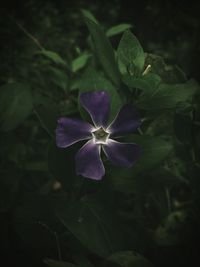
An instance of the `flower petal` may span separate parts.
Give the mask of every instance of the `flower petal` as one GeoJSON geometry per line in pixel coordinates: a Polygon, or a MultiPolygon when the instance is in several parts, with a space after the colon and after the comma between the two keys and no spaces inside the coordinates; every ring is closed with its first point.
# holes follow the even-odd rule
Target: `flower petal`
{"type": "Polygon", "coordinates": [[[123,107],[122,107],[115,119],[112,123],[108,128],[108,132],[109,130],[111,132],[111,136],[120,136],[126,134],[132,133],[135,130],[140,126],[141,122],[139,115],[133,106],[127,105],[123,107]]]}
{"type": "Polygon", "coordinates": [[[93,140],[90,140],[77,152],[76,157],[76,171],[77,175],[82,175],[82,176],[96,180],[100,180],[104,175],[105,174],[105,170],[102,161],[100,157],[100,151],[101,147],[93,142],[93,140]]]}
{"type": "Polygon", "coordinates": [[[107,92],[103,91],[97,91],[93,92],[89,92],[83,93],[80,95],[80,101],[81,105],[85,108],[90,115],[95,125],[99,127],[100,126],[106,126],[106,124],[108,120],[110,109],[110,98],[107,92]]]}
{"type": "Polygon", "coordinates": [[[131,167],[136,160],[137,160],[141,153],[141,149],[139,145],[135,144],[128,144],[126,143],[124,144],[111,139],[110,138],[108,144],[104,145],[103,148],[104,151],[107,157],[110,161],[116,165],[127,167],[131,167]]]}
{"type": "Polygon", "coordinates": [[[64,148],[69,146],[79,141],[84,140],[91,138],[92,138],[91,131],[93,131],[94,127],[91,125],[90,124],[78,119],[74,119],[66,118],[63,117],[58,120],[58,125],[56,131],[56,143],[58,147],[60,147],[64,148]]]}

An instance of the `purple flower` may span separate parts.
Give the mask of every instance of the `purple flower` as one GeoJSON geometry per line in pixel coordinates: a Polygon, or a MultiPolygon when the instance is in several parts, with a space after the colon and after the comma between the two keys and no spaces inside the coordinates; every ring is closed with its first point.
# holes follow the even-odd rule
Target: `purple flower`
{"type": "Polygon", "coordinates": [[[86,144],[78,151],[75,158],[76,162],[76,173],[79,175],[96,180],[100,180],[104,176],[105,172],[104,166],[100,156],[101,150],[102,149],[109,160],[114,164],[120,166],[131,167],[140,155],[141,151],[140,147],[136,144],[125,143],[121,143],[115,140],[115,138],[131,133],[139,127],[141,123],[141,121],[135,109],[129,105],[123,106],[112,123],[108,126],[108,119],[110,111],[110,98],[106,91],[96,91],[94,92],[88,92],[80,94],[80,103],[90,115],[94,124],[94,126],[88,123],[78,119],[72,119],[63,117],[58,120],[58,126],[56,130],[56,142],[58,147],[64,148],[68,147],[77,142],[83,140],[88,140],[86,144]]]}

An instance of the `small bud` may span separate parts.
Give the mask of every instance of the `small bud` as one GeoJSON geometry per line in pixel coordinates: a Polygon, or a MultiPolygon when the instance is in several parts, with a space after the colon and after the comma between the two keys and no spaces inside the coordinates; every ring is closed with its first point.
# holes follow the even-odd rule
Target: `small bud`
{"type": "Polygon", "coordinates": [[[148,64],[146,68],[142,74],[143,75],[144,75],[148,74],[151,68],[151,67],[150,63],[149,66],[148,64]]]}

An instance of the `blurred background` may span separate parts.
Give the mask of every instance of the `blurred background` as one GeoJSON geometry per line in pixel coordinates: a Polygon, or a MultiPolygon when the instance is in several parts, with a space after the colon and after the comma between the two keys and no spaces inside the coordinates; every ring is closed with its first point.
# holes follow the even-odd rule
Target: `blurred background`
{"type": "Polygon", "coordinates": [[[199,79],[199,66],[200,44],[199,36],[200,28],[199,11],[200,13],[200,3],[196,1],[190,3],[182,1],[130,1],[126,0],[96,1],[83,1],[79,0],[73,1],[49,1],[22,1],[5,1],[1,4],[2,10],[1,19],[1,75],[14,72],[14,68],[20,64],[25,64],[24,58],[26,53],[31,50],[33,44],[17,26],[15,22],[22,24],[31,33],[35,36],[46,49],[55,50],[68,57],[75,52],[74,45],[83,48],[85,44],[85,36],[87,31],[80,18],[80,8],[89,9],[98,19],[105,28],[121,23],[129,23],[133,25],[133,31],[140,41],[145,51],[162,55],[167,63],[177,64],[185,71],[187,75],[199,79]]]}

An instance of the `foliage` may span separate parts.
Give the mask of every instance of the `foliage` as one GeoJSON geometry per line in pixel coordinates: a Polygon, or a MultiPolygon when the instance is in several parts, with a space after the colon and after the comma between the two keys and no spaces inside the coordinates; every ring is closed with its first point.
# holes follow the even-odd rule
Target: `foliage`
{"type": "MultiPolygon", "coordinates": [[[[0,95],[0,117],[1,139],[0,211],[4,218],[9,214],[9,224],[22,251],[28,251],[33,259],[33,266],[39,262],[51,267],[100,266],[163,266],[165,261],[170,265],[173,260],[168,257],[173,249],[181,253],[181,247],[187,248],[187,244],[193,242],[200,229],[193,230],[198,224],[200,183],[199,182],[200,166],[199,162],[200,111],[199,107],[200,89],[198,83],[193,79],[189,79],[179,67],[167,65],[160,56],[144,51],[130,24],[122,23],[105,29],[89,10],[82,10],[80,19],[88,30],[89,38],[84,32],[84,48],[75,46],[77,36],[69,35],[72,44],[69,50],[64,51],[48,41],[44,49],[34,46],[24,51],[25,59],[18,57],[19,62],[26,62],[19,68],[14,69],[14,73],[1,80],[0,95]],[[107,172],[103,180],[98,182],[75,175],[74,157],[81,144],[64,150],[57,148],[55,144],[55,130],[58,118],[62,116],[83,118],[87,120],[88,116],[79,105],[79,96],[81,92],[104,89],[111,97],[111,120],[115,117],[122,105],[128,103],[136,106],[140,113],[143,122],[138,132],[125,138],[125,142],[131,142],[142,145],[143,155],[131,169],[123,169],[105,162],[107,172]],[[116,49],[112,45],[112,37],[121,37],[116,49]],[[169,253],[163,253],[164,249],[169,253]]],[[[2,222],[2,240],[8,242],[10,233],[7,224],[2,222]]],[[[67,37],[61,43],[71,44],[67,37]]],[[[8,251],[11,246],[7,243],[8,251]]]]}

